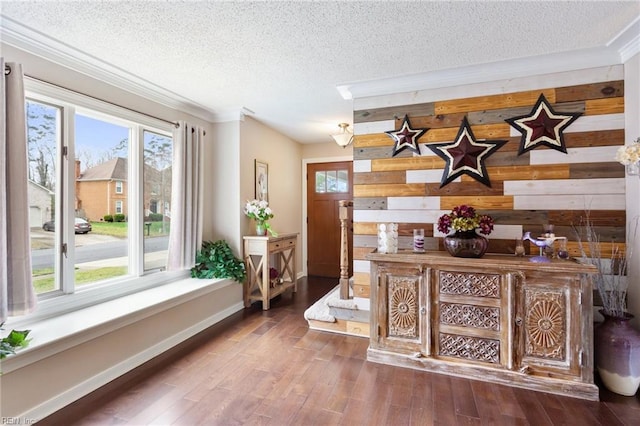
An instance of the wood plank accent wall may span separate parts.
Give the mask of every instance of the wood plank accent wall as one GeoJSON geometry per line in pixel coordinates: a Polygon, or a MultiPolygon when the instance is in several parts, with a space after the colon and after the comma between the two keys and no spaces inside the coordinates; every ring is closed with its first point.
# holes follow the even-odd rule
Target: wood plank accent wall
{"type": "MultiPolygon", "coordinates": [[[[437,218],[458,204],[467,204],[495,218],[495,231],[489,237],[489,253],[513,253],[516,239],[528,230],[534,235],[541,234],[543,223],[554,223],[557,235],[568,236],[571,255],[579,256],[579,249],[572,226],[579,225],[587,209],[603,241],[603,252],[608,252],[612,245],[625,243],[625,170],[614,158],[616,149],[624,144],[624,80],[608,81],[609,73],[594,68],[593,75],[586,79],[584,70],[577,75],[588,83],[555,87],[535,87],[541,84],[553,84],[554,78],[529,79],[525,85],[534,86],[512,93],[500,93],[462,98],[463,90],[452,90],[452,99],[439,99],[432,102],[412,103],[415,94],[381,96],[367,102],[381,105],[354,110],[354,288],[356,296],[369,297],[369,265],[364,256],[377,247],[376,223],[395,222],[399,224],[399,247],[411,248],[413,228],[425,228],[426,248],[443,250],[441,233],[437,232],[437,218]],[[434,142],[448,142],[454,139],[465,115],[477,139],[508,139],[507,143],[485,161],[491,183],[490,188],[465,175],[440,189],[444,162],[424,145],[434,142]],[[506,118],[530,113],[541,92],[558,112],[582,112],[582,116],[565,130],[566,154],[544,147],[539,147],[522,155],[517,155],[521,134],[505,122],[506,118]],[[393,141],[383,132],[399,128],[406,113],[413,127],[431,128],[419,139],[421,156],[406,150],[392,158],[393,141]],[[387,106],[399,99],[407,99],[406,105],[387,106]]],[[[525,244],[528,253],[538,249],[525,244]]],[[[566,74],[557,81],[567,81],[566,74]]]]}

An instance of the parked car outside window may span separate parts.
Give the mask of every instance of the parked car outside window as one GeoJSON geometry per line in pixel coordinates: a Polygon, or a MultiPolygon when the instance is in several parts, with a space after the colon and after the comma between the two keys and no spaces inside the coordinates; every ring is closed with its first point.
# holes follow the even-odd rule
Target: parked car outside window
{"type": "MultiPolygon", "coordinates": [[[[86,234],[92,230],[91,224],[84,219],[76,217],[74,226],[76,234],[86,234]]],[[[42,227],[44,231],[55,231],[55,221],[52,220],[44,223],[42,227]]]]}

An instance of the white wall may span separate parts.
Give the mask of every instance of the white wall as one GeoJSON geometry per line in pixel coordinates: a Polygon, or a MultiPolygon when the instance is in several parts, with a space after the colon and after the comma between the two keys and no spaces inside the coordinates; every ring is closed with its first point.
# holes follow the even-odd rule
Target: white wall
{"type": "MultiPolygon", "coordinates": [[[[640,136],[640,54],[636,54],[624,64],[625,86],[625,142],[630,143],[640,136]]],[[[628,311],[635,316],[633,323],[636,329],[640,331],[640,229],[634,241],[628,241],[628,246],[632,251],[632,255],[629,259],[628,281],[629,285],[628,298],[628,311]]],[[[628,230],[635,226],[635,220],[640,220],[640,178],[636,176],[626,176],[626,198],[628,230]]]]}
{"type": "Polygon", "coordinates": [[[212,139],[207,142],[212,149],[206,151],[211,155],[207,159],[207,165],[211,165],[209,172],[213,173],[212,185],[205,188],[205,202],[212,204],[208,207],[205,203],[205,211],[212,212],[204,217],[203,240],[213,240],[224,239],[228,241],[232,249],[240,258],[242,251],[241,217],[240,206],[241,202],[240,187],[241,175],[247,172],[241,167],[240,158],[240,125],[239,121],[217,123],[213,126],[212,139]]]}
{"type": "Polygon", "coordinates": [[[353,144],[352,144],[345,148],[338,146],[333,140],[325,143],[307,144],[303,145],[302,150],[303,159],[329,158],[327,159],[347,157],[353,159],[353,144]]]}
{"type": "MultiPolygon", "coordinates": [[[[269,179],[268,177],[269,204],[274,213],[274,218],[269,221],[272,228],[279,234],[298,233],[298,247],[302,242],[301,238],[302,232],[301,210],[302,178],[299,166],[302,154],[301,144],[285,136],[250,117],[245,117],[244,121],[240,122],[240,167],[242,171],[239,184],[240,196],[239,202],[228,208],[235,208],[241,218],[240,223],[241,235],[255,235],[255,222],[243,215],[243,208],[247,200],[251,200],[255,198],[254,164],[256,159],[268,164],[269,179]]],[[[302,264],[300,250],[296,250],[296,268],[298,272],[302,270],[302,264]]]]}

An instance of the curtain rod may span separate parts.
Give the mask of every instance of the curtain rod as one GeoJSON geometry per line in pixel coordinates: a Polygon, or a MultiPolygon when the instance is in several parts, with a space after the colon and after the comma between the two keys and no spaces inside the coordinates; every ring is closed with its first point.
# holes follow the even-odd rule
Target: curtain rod
{"type": "MultiPolygon", "coordinates": [[[[25,74],[25,77],[60,88],[64,89],[68,91],[88,97],[92,99],[112,105],[129,111],[149,117],[172,125],[177,128],[179,128],[179,123],[168,120],[146,113],[139,111],[108,101],[101,99],[91,95],[56,84],[52,83],[48,81],[25,74]]],[[[11,72],[10,66],[5,64],[4,74],[8,76],[11,72]]]]}

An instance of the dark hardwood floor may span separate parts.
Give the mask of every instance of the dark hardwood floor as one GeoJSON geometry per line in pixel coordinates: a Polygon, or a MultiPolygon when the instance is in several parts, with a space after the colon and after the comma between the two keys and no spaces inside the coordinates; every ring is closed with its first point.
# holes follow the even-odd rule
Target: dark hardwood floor
{"type": "Polygon", "coordinates": [[[592,402],[476,381],[366,362],[367,339],[309,330],[303,316],[303,311],[335,285],[334,279],[309,278],[300,280],[298,294],[286,293],[272,303],[272,310],[262,312],[259,303],[236,314],[159,357],[41,421],[39,425],[224,425],[247,424],[282,425],[455,425],[459,424],[554,425],[640,425],[640,396],[630,397],[617,396],[601,388],[601,402],[592,402]]]}

